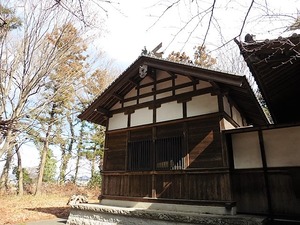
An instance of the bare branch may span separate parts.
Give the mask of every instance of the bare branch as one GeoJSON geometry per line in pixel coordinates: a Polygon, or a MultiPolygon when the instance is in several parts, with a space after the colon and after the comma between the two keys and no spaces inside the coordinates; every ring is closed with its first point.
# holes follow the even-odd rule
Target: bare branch
{"type": "Polygon", "coordinates": [[[211,15],[209,20],[207,29],[204,37],[203,42],[201,47],[203,48],[205,44],[206,39],[211,25],[214,11],[216,2],[216,0],[214,0],[214,1],[211,7],[211,15]]]}
{"type": "Polygon", "coordinates": [[[240,36],[242,33],[247,20],[249,14],[255,1],[256,0],[252,0],[250,5],[244,18],[241,29],[240,28],[240,32],[238,36],[240,36]]]}
{"type": "Polygon", "coordinates": [[[167,7],[160,15],[157,19],[146,31],[148,31],[158,23],[158,20],[159,22],[161,18],[172,8],[178,4],[181,0],[178,0],[176,1],[170,5],[168,6],[167,7]]]}

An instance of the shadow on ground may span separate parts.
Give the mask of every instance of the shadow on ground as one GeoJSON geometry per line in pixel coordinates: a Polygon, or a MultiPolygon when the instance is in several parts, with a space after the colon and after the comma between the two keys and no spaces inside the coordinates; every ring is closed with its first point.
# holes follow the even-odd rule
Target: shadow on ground
{"type": "Polygon", "coordinates": [[[70,211],[70,208],[68,207],[39,207],[35,208],[26,208],[26,210],[40,212],[53,215],[59,218],[63,218],[67,219],[69,215],[70,211]]]}

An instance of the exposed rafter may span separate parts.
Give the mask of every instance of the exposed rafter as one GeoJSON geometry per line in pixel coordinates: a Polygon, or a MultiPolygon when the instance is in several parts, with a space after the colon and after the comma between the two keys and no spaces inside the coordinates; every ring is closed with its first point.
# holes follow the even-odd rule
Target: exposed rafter
{"type": "Polygon", "coordinates": [[[119,101],[123,101],[124,99],[122,96],[116,93],[115,92],[112,96],[119,100],[119,101]]]}

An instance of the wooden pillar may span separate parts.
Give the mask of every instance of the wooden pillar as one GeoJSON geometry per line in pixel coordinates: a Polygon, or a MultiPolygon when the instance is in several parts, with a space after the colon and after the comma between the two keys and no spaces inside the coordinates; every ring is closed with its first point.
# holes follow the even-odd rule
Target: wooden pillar
{"type": "Polygon", "coordinates": [[[259,138],[259,142],[260,146],[261,154],[263,169],[264,178],[266,189],[267,196],[268,210],[269,215],[272,220],[273,216],[272,199],[272,197],[270,191],[270,187],[268,174],[267,163],[265,151],[263,137],[262,130],[259,130],[258,132],[259,138]]]}

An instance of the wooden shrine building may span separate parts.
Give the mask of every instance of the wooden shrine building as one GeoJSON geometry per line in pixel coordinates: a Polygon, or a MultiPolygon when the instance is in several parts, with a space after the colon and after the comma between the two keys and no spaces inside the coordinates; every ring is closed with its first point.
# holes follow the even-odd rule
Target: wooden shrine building
{"type": "Polygon", "coordinates": [[[178,63],[146,56],[141,56],[121,75],[80,115],[81,119],[106,126],[106,145],[105,145],[101,199],[117,199],[124,200],[193,203],[191,202],[217,204],[234,202],[230,178],[230,162],[228,153],[223,143],[222,130],[253,125],[266,125],[268,122],[245,77],[222,73],[222,72],[204,69],[194,65],[178,63]]]}
{"type": "MultiPolygon", "coordinates": [[[[298,218],[300,214],[300,190],[299,181],[300,151],[300,138],[299,113],[287,113],[296,108],[287,108],[283,111],[275,102],[282,100],[279,104],[285,106],[284,101],[272,89],[280,85],[281,80],[288,82],[281,73],[294,72],[294,82],[299,82],[299,57],[297,61],[298,68],[283,69],[276,73],[280,81],[272,80],[273,72],[269,72],[267,63],[262,66],[249,61],[253,54],[247,55],[251,51],[246,43],[238,43],[251,71],[262,71],[260,83],[266,87],[262,93],[271,111],[275,123],[271,125],[245,77],[202,68],[191,64],[178,63],[149,56],[142,55],[130,66],[78,117],[81,119],[105,126],[106,130],[102,185],[100,200],[111,200],[154,203],[161,203],[218,207],[228,210],[235,208],[237,213],[261,215],[273,218],[277,217],[298,218]],[[288,121],[282,113],[286,111],[286,115],[292,120],[294,124],[283,125],[288,121]],[[270,85],[273,81],[275,86],[270,85]]],[[[291,93],[297,95],[288,100],[291,107],[298,96],[300,88],[290,88],[291,93]]],[[[271,54],[267,51],[259,54],[271,54]]]]}

